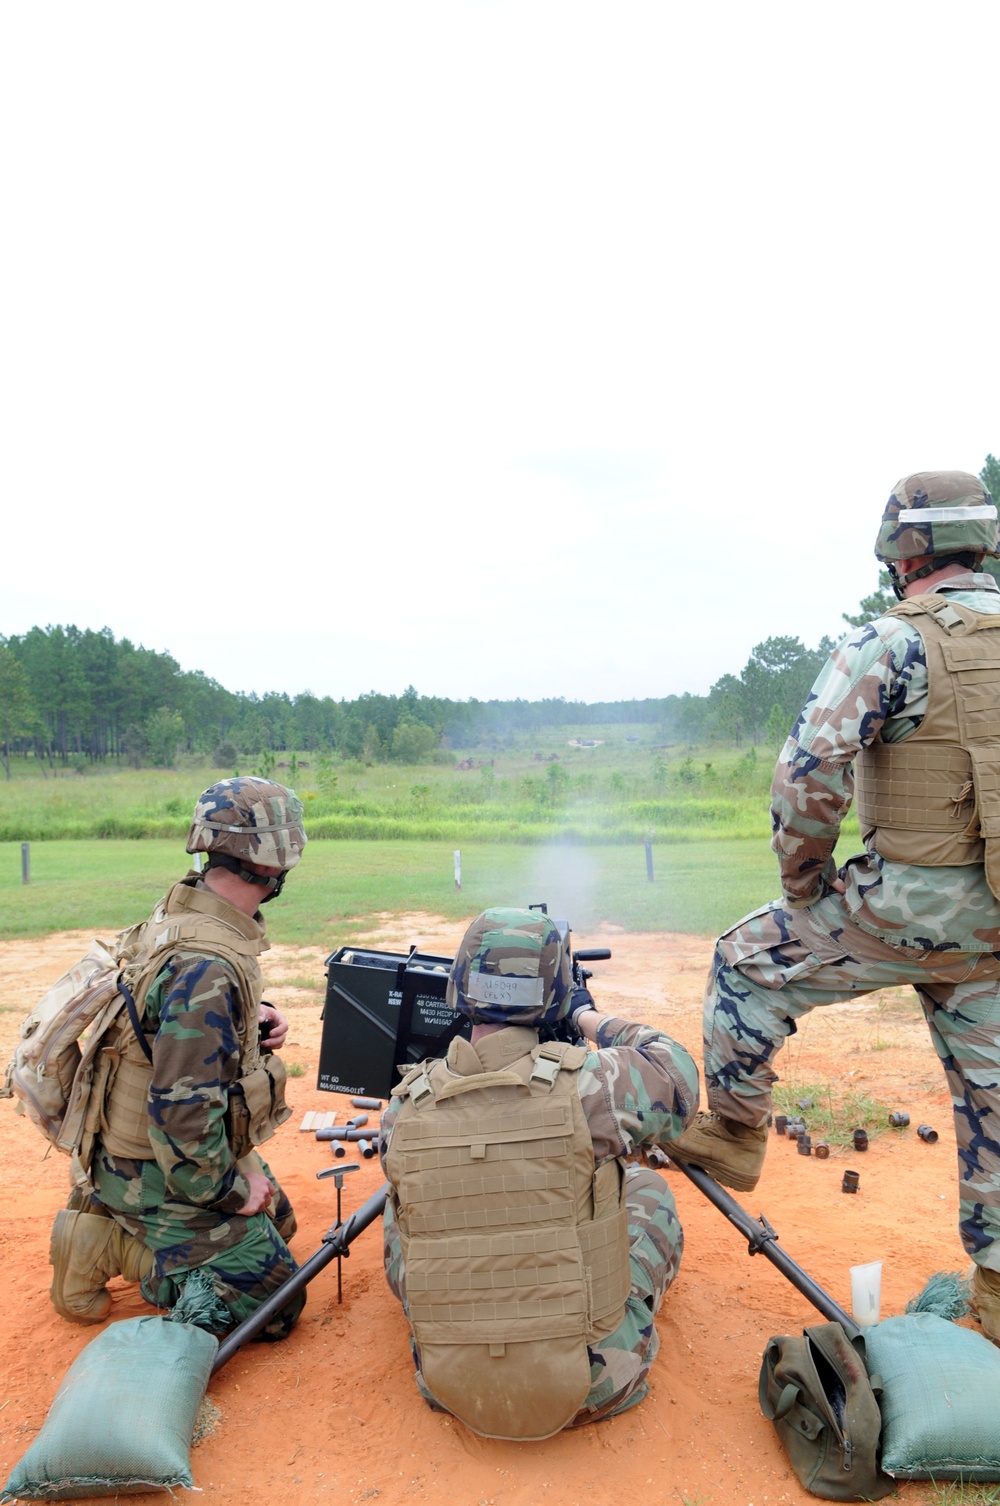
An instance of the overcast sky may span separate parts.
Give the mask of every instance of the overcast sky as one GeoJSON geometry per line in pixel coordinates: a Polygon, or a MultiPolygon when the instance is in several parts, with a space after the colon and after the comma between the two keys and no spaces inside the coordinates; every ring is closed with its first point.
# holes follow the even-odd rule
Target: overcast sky
{"type": "Polygon", "coordinates": [[[372,3],[22,3],[0,8],[0,408],[4,559],[0,636],[54,621],[114,630],[238,688],[352,696],[369,689],[477,697],[557,694],[594,700],[704,690],[773,633],[815,642],[875,586],[874,536],[891,485],[908,470],[979,467],[1000,445],[997,348],[997,86],[1000,10],[995,3],[548,3],[544,0],[372,3]]]}

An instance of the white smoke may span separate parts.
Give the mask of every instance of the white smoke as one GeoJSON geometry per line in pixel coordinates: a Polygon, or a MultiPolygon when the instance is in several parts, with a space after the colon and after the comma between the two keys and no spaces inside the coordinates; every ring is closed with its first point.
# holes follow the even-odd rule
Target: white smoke
{"type": "Polygon", "coordinates": [[[593,929],[602,917],[597,913],[600,860],[596,850],[565,840],[559,840],[537,848],[528,869],[526,903],[545,902],[551,918],[566,920],[575,932],[593,929]]]}

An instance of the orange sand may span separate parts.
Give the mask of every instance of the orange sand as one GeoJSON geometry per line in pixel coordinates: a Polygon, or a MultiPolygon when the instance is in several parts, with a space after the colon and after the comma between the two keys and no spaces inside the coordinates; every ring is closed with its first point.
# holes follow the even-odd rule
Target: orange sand
{"type": "MultiPolygon", "coordinates": [[[[802,1506],[813,1499],[800,1488],[755,1399],[760,1354],[770,1334],[796,1332],[819,1316],[763,1258],[750,1259],[736,1232],[678,1172],[670,1173],[686,1236],[685,1262],[658,1318],[661,1345],[648,1400],[625,1416],[538,1444],[487,1442],[424,1405],[414,1388],[406,1325],[383,1280],[379,1229],[365,1231],[343,1268],[344,1303],[337,1306],[335,1265],[316,1278],[296,1333],[282,1345],[251,1345],[211,1382],[209,1396],[221,1414],[214,1430],[193,1453],[194,1479],[206,1506],[262,1506],[273,1503],[441,1501],[453,1506],[617,1506],[622,1503],[669,1503],[673,1506],[802,1506]]],[[[759,1189],[739,1199],[752,1215],[765,1211],[786,1249],[847,1308],[851,1263],[884,1261],[882,1314],[899,1312],[932,1271],[965,1267],[956,1231],[956,1169],[951,1115],[944,1080],[915,1003],[900,993],[832,1007],[805,1020],[780,1063],[786,1080],[843,1082],[911,1115],[911,1128],[877,1137],[866,1156],[837,1151],[825,1162],[798,1156],[785,1140],[773,1139],[759,1189]],[[861,1171],[861,1193],[847,1198],[839,1189],[846,1164],[861,1171]],[[920,1121],[935,1125],[941,1140],[928,1147],[914,1133],[920,1121]]],[[[56,1315],[48,1300],[47,1242],[54,1213],[65,1202],[67,1164],[9,1104],[0,1104],[0,1163],[5,1211],[0,1227],[5,1342],[0,1363],[0,1481],[31,1441],[69,1364],[97,1330],[73,1327],[56,1315]]],[[[315,1173],[331,1163],[330,1148],[296,1129],[306,1109],[343,1109],[348,1100],[316,1091],[324,953],[317,948],[275,947],[265,958],[268,995],[293,1021],[285,1060],[302,1062],[307,1074],[289,1083],[295,1115],[266,1152],[299,1212],[295,1252],[305,1260],[334,1219],[335,1190],[315,1173]]],[[[597,965],[591,986],[600,1007],[665,1028],[700,1056],[700,1001],[711,941],[673,935],[630,935],[605,927],[575,944],[612,946],[613,961],[597,965]]],[[[90,944],[90,934],[76,933],[0,946],[0,1059],[9,1059],[20,1020],[47,985],[90,944]]],[[[429,950],[453,950],[464,927],[423,915],[382,918],[366,940],[401,949],[415,941],[429,950]]],[[[344,1185],[345,1214],[380,1186],[378,1161],[366,1162],[344,1185]]],[[[148,1312],[136,1289],[115,1281],[113,1320],[148,1312]]],[[[912,1506],[931,1500],[929,1486],[902,1485],[899,1497],[912,1506]]]]}

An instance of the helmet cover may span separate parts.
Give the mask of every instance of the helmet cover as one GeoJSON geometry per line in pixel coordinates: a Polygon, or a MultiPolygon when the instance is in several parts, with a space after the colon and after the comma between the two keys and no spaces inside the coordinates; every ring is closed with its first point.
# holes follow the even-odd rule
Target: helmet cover
{"type": "Polygon", "coordinates": [[[573,985],[569,956],[556,925],[541,911],[499,907],[486,910],[468,928],[452,964],[446,997],[448,1005],[479,1024],[522,1025],[532,1027],[562,1019],[569,1011],[573,985]]]}
{"type": "Polygon", "coordinates": [[[956,554],[965,552],[999,555],[997,506],[980,480],[972,474],[959,471],[932,471],[913,474],[898,481],[886,506],[875,548],[876,556],[883,562],[956,554]]]}
{"type": "Polygon", "coordinates": [[[186,844],[187,853],[203,852],[223,854],[255,865],[287,871],[297,864],[307,838],[303,826],[303,805],[294,792],[275,782],[255,777],[235,777],[213,784],[198,798],[186,844]]]}

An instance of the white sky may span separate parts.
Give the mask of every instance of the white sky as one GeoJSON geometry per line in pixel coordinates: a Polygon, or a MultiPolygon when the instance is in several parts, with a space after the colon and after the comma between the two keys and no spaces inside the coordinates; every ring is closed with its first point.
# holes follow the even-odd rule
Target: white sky
{"type": "Polygon", "coordinates": [[[995,3],[548,3],[544,0],[369,3],[23,3],[0,8],[0,485],[4,558],[0,635],[51,622],[110,628],[237,688],[353,696],[368,689],[477,697],[558,694],[595,700],[705,690],[766,635],[792,633],[813,644],[875,586],[874,533],[892,483],[911,469],[978,468],[999,443],[997,184],[999,9],[995,3]]]}

